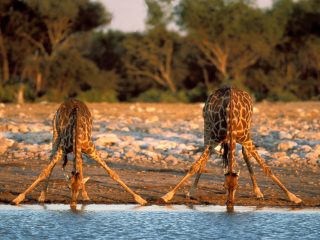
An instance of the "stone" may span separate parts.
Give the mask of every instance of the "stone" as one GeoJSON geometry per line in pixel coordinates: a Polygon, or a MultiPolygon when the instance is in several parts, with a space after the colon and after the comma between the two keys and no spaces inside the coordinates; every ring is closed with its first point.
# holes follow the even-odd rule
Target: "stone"
{"type": "Polygon", "coordinates": [[[17,133],[19,132],[19,128],[17,126],[13,125],[7,125],[7,128],[10,132],[17,133]]]}
{"type": "Polygon", "coordinates": [[[95,137],[97,137],[97,141],[96,139],[95,144],[102,146],[105,146],[121,142],[121,141],[115,134],[109,133],[107,134],[99,134],[95,137]]]}
{"type": "Polygon", "coordinates": [[[0,154],[2,154],[7,151],[8,148],[12,146],[15,142],[14,140],[5,138],[4,137],[0,137],[0,154]]]}
{"type": "Polygon", "coordinates": [[[279,138],[282,139],[292,139],[292,135],[289,133],[282,131],[280,131],[279,134],[279,138]]]}
{"type": "Polygon", "coordinates": [[[292,141],[284,141],[286,142],[281,142],[279,143],[277,149],[278,147],[278,150],[286,151],[292,149],[298,145],[296,142],[292,141]]]}
{"type": "Polygon", "coordinates": [[[29,132],[29,129],[27,125],[23,124],[19,126],[19,130],[20,132],[25,133],[29,132]]]}
{"type": "Polygon", "coordinates": [[[299,147],[305,152],[310,152],[312,149],[312,147],[308,145],[303,145],[299,147]]]}
{"type": "Polygon", "coordinates": [[[169,155],[165,160],[165,162],[170,164],[174,166],[178,164],[179,163],[179,159],[173,156],[174,155],[169,155]]]}
{"type": "Polygon", "coordinates": [[[146,110],[146,112],[155,112],[156,110],[156,108],[154,107],[147,107],[146,110]]]}

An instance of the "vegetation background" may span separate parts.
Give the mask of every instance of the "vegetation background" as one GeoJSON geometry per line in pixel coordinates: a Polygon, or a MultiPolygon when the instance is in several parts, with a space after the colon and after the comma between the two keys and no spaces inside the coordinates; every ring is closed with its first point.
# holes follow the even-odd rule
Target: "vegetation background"
{"type": "Polygon", "coordinates": [[[320,100],[320,0],[274,0],[271,9],[259,9],[254,0],[145,0],[148,10],[146,22],[146,30],[142,32],[132,32],[106,31],[105,27],[111,22],[111,13],[100,3],[87,0],[0,0],[0,102],[16,102],[61,101],[68,97],[74,97],[87,101],[106,101],[191,102],[204,101],[211,91],[225,85],[232,85],[249,91],[258,101],[263,99],[287,101],[296,100],[320,100]]]}

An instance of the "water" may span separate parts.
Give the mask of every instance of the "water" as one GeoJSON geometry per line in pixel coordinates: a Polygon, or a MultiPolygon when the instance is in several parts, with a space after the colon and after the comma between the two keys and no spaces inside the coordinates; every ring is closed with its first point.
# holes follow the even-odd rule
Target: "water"
{"type": "Polygon", "coordinates": [[[176,205],[168,206],[151,206],[141,207],[134,205],[87,205],[77,212],[72,212],[67,205],[52,204],[43,207],[38,205],[26,205],[18,206],[0,205],[0,239],[102,239],[236,239],[320,239],[320,209],[299,210],[279,209],[257,209],[253,207],[236,207],[234,213],[226,213],[225,207],[215,206],[195,206],[191,208],[176,205]]]}

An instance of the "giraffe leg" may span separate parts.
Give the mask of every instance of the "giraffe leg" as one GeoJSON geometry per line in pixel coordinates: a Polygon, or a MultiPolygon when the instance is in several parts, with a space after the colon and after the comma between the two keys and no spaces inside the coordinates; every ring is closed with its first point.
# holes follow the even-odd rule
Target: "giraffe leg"
{"type": "Polygon", "coordinates": [[[54,165],[50,171],[50,172],[47,178],[46,179],[43,190],[41,192],[39,197],[38,198],[38,202],[43,203],[44,203],[47,195],[48,189],[48,187],[49,183],[53,168],[56,166],[54,165]]]}
{"type": "Polygon", "coordinates": [[[270,177],[287,195],[288,199],[293,202],[297,204],[301,203],[302,201],[301,199],[297,197],[286,188],[280,181],[272,172],[270,168],[266,165],[265,160],[260,156],[256,150],[254,145],[251,140],[243,144],[244,147],[248,153],[249,154],[253,156],[262,168],[266,175],[270,177]]]}
{"type": "Polygon", "coordinates": [[[253,187],[253,191],[257,198],[259,198],[259,199],[264,197],[263,194],[260,189],[257,183],[252,166],[250,162],[249,157],[244,147],[242,147],[242,151],[244,159],[246,163],[248,170],[250,174],[250,177],[252,181],[253,187]]]}
{"type": "Polygon", "coordinates": [[[13,203],[17,205],[22,201],[24,200],[26,195],[34,189],[38,183],[42,181],[48,177],[53,168],[56,164],[61,158],[62,154],[62,151],[60,147],[57,152],[52,157],[52,159],[48,166],[43,170],[35,181],[22,193],[16,198],[12,201],[13,203]]]}
{"type": "Polygon", "coordinates": [[[97,153],[95,149],[85,152],[91,158],[99,163],[106,171],[110,176],[111,178],[117,182],[129,193],[133,196],[134,200],[140,204],[140,205],[144,205],[148,202],[147,201],[130,189],[120,178],[117,173],[110,168],[105,162],[105,161],[100,158],[97,153]]]}
{"type": "MultiPolygon", "coordinates": [[[[175,194],[177,190],[181,187],[182,184],[186,181],[192,176],[196,173],[199,172],[204,161],[205,162],[206,162],[210,155],[210,146],[208,145],[205,150],[201,156],[197,161],[193,163],[188,172],[182,179],[173,189],[163,196],[160,198],[165,202],[167,202],[171,200],[175,194]]],[[[199,177],[200,179],[200,174],[199,177]]]]}
{"type": "Polygon", "coordinates": [[[201,165],[200,169],[198,171],[195,179],[192,186],[186,195],[188,199],[189,198],[193,198],[200,178],[202,173],[204,172],[207,162],[207,161],[209,158],[211,154],[210,152],[208,158],[204,159],[204,160],[201,165]]]}
{"type": "MultiPolygon", "coordinates": [[[[51,160],[52,158],[52,156],[54,156],[58,150],[61,140],[56,129],[56,125],[55,118],[53,120],[53,141],[52,152],[50,158],[51,160]]],[[[41,192],[39,197],[38,198],[38,202],[43,203],[44,203],[48,191],[48,187],[49,183],[53,168],[54,168],[56,164],[54,164],[54,165],[50,171],[48,176],[46,179],[43,190],[41,192]]]]}
{"type": "Polygon", "coordinates": [[[89,201],[90,199],[86,191],[85,184],[89,179],[89,177],[88,177],[84,179],[83,176],[83,169],[82,162],[83,162],[82,158],[80,158],[79,163],[79,172],[80,180],[82,183],[81,189],[82,197],[84,201],[89,201]]]}

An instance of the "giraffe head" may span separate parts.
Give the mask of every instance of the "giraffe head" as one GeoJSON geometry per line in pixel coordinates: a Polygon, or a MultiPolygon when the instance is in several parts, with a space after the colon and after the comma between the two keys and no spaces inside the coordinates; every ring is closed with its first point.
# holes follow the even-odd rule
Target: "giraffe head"
{"type": "Polygon", "coordinates": [[[228,209],[233,209],[234,204],[235,200],[235,193],[238,187],[238,180],[240,171],[235,173],[233,171],[232,173],[228,172],[225,174],[225,181],[224,186],[226,190],[227,198],[226,204],[228,209]]]}
{"type": "Polygon", "coordinates": [[[71,209],[76,209],[77,199],[81,185],[80,175],[79,172],[72,172],[72,176],[70,180],[71,182],[70,187],[71,185],[71,201],[70,205],[71,209]]]}

